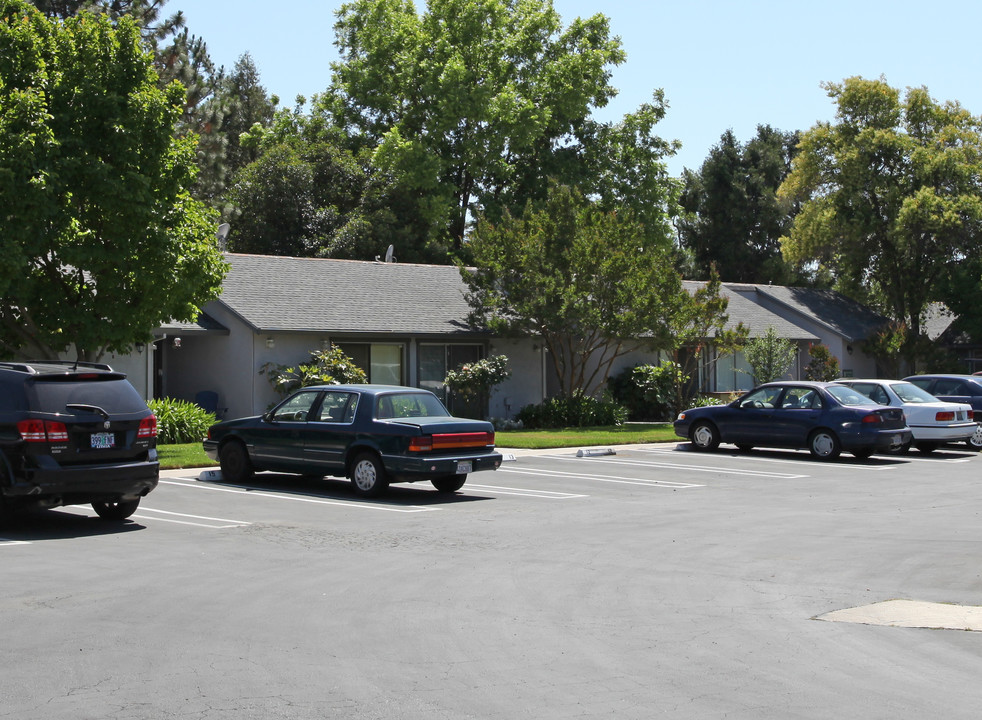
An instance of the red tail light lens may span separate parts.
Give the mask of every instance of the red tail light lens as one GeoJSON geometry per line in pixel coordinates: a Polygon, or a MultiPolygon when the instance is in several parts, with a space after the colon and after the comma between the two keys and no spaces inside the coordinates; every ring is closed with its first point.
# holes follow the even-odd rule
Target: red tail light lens
{"type": "Polygon", "coordinates": [[[936,421],[942,422],[949,421],[953,421],[955,418],[955,413],[952,411],[941,411],[936,413],[936,421]]]}
{"type": "Polygon", "coordinates": [[[46,421],[45,426],[48,439],[49,442],[68,442],[68,434],[66,424],[59,422],[46,421]]]}
{"type": "Polygon", "coordinates": [[[137,435],[138,438],[145,438],[156,437],[158,434],[157,419],[152,413],[150,416],[141,420],[138,430],[137,435]]]}
{"type": "Polygon", "coordinates": [[[36,419],[18,421],[17,427],[21,438],[26,442],[67,442],[68,436],[67,428],[64,423],[53,421],[44,421],[36,419]]]}
{"type": "Polygon", "coordinates": [[[489,447],[494,445],[495,437],[495,432],[480,432],[476,433],[452,433],[410,438],[409,452],[428,452],[434,450],[443,450],[465,448],[489,447]]]}
{"type": "Polygon", "coordinates": [[[874,414],[867,415],[862,418],[862,422],[867,424],[872,423],[879,423],[883,422],[883,418],[878,414],[874,414]]]}

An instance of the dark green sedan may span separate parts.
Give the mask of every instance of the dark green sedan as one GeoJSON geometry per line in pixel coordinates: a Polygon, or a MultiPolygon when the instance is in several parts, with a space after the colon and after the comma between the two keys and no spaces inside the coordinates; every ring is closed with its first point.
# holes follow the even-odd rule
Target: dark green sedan
{"type": "Polygon", "coordinates": [[[454,493],[463,486],[470,472],[498,469],[502,456],[494,450],[495,435],[492,423],[452,417],[435,394],[416,388],[375,385],[329,385],[301,388],[264,415],[220,422],[211,427],[203,444],[208,457],[220,463],[223,479],[235,483],[246,482],[257,470],[351,478],[356,494],[368,497],[380,495],[391,482],[430,481],[439,492],[454,493]]]}

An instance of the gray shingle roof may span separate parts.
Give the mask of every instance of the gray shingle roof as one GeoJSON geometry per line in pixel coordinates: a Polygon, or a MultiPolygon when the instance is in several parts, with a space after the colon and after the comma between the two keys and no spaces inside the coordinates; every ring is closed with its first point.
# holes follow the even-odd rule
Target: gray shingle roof
{"type": "Polygon", "coordinates": [[[230,253],[225,256],[231,268],[223,284],[223,293],[218,300],[257,331],[285,331],[422,335],[482,334],[465,324],[469,308],[464,296],[466,288],[456,267],[325,259],[246,255],[230,253]]]}
{"type": "Polygon", "coordinates": [[[745,286],[752,287],[759,293],[833,330],[850,341],[857,341],[869,338],[889,320],[867,307],[835,291],[809,288],[763,285],[745,286]]]}
{"type": "Polygon", "coordinates": [[[197,334],[208,333],[229,335],[229,329],[204,312],[200,312],[196,320],[192,322],[185,322],[172,320],[160,326],[159,331],[165,334],[173,334],[177,333],[186,334],[197,334]]]}
{"type": "MultiPolygon", "coordinates": [[[[809,331],[779,316],[763,307],[740,291],[738,286],[723,284],[720,293],[729,299],[727,310],[729,319],[725,327],[730,330],[735,329],[739,321],[748,328],[750,339],[763,336],[769,327],[773,327],[777,336],[784,339],[816,342],[820,339],[809,331]]],[[[690,294],[707,284],[701,281],[683,281],[683,286],[690,294]]]]}

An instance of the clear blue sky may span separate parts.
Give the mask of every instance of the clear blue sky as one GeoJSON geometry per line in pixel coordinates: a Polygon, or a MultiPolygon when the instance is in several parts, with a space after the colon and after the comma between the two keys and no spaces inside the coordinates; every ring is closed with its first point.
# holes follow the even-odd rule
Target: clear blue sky
{"type": "MultiPolygon", "coordinates": [[[[668,0],[553,0],[565,23],[600,12],[610,17],[613,34],[621,37],[628,60],[614,71],[613,82],[621,94],[597,116],[603,120],[615,120],[649,99],[654,88],[663,88],[670,106],[667,117],[656,129],[662,137],[681,140],[683,148],[668,164],[674,175],[685,167],[698,168],[722,133],[730,127],[741,142],[752,138],[759,123],[783,130],[804,130],[834,117],[834,106],[819,84],[856,75],[873,78],[883,75],[893,87],[926,86],[937,101],[956,100],[976,115],[982,113],[978,35],[982,26],[982,3],[978,0],[851,0],[802,1],[796,0],[668,0]]],[[[343,3],[335,0],[291,0],[278,7],[265,0],[237,0],[232,4],[208,0],[170,0],[164,8],[166,15],[182,9],[190,32],[205,39],[214,62],[230,69],[243,53],[250,53],[261,74],[262,84],[289,107],[298,93],[308,97],[327,88],[331,62],[338,58],[333,43],[334,12],[343,3]]],[[[426,0],[416,0],[417,8],[424,9],[426,0]]]]}

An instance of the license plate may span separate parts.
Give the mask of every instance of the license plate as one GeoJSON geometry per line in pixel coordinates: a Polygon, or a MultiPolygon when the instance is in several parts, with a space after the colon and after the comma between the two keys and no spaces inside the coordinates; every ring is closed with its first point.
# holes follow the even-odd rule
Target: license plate
{"type": "Polygon", "coordinates": [[[472,461],[457,461],[457,474],[464,474],[472,472],[472,461]]]}
{"type": "Polygon", "coordinates": [[[115,433],[93,433],[91,436],[91,447],[94,449],[107,449],[115,447],[115,433]]]}

